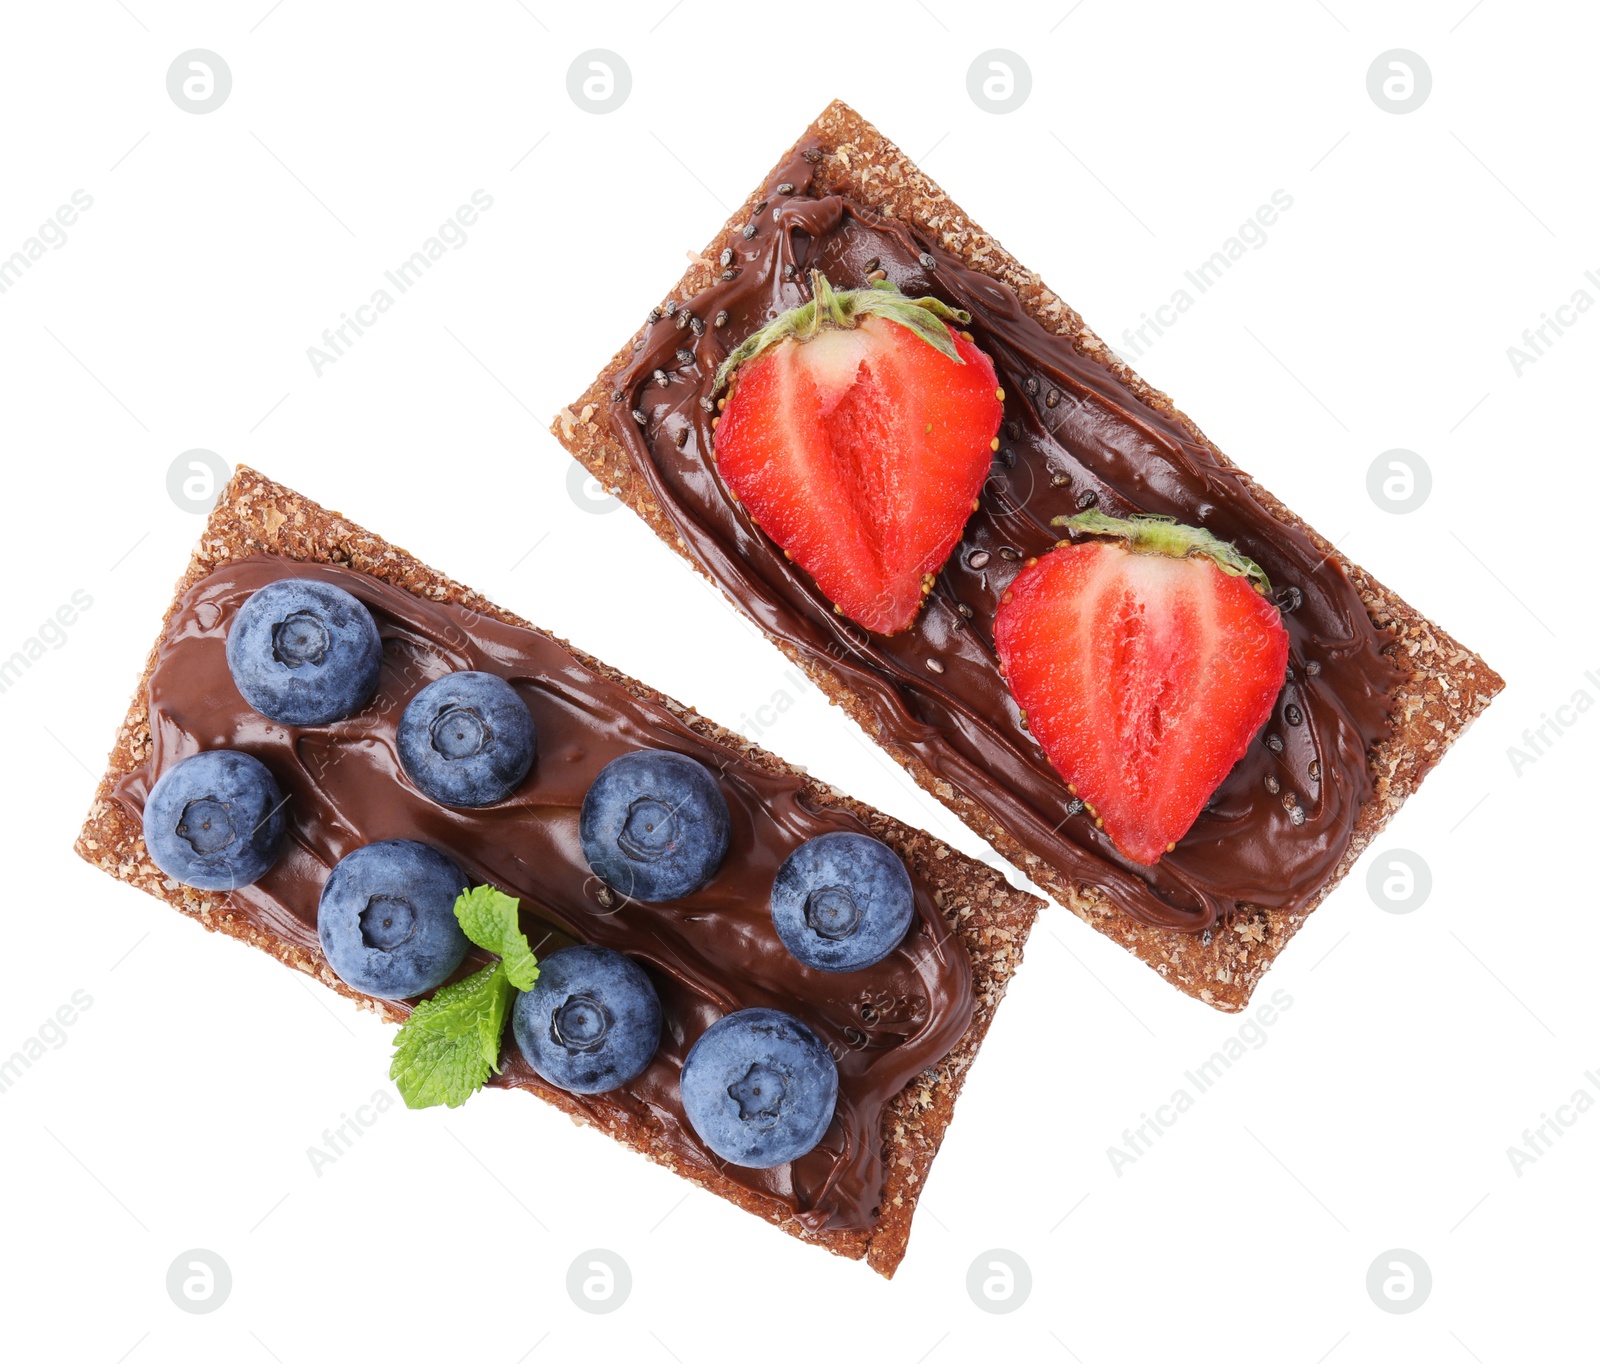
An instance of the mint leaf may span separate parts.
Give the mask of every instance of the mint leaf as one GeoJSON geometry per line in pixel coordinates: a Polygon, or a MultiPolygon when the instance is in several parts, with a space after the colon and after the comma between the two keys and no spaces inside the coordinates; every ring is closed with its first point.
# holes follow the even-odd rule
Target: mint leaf
{"type": "Polygon", "coordinates": [[[514,991],[503,963],[497,963],[440,990],[430,999],[419,1004],[397,1034],[390,1074],[409,1109],[443,1104],[454,1109],[484,1085],[491,1070],[498,1071],[500,1040],[514,991]]]}
{"type": "Polygon", "coordinates": [[[433,998],[419,1004],[402,1030],[413,1027],[449,1038],[477,1037],[483,1061],[498,1071],[499,1042],[510,1000],[502,966],[497,963],[437,992],[433,998]]]}
{"type": "Polygon", "coordinates": [[[511,984],[523,991],[531,989],[539,974],[535,957],[524,934],[520,930],[518,918],[519,901],[487,884],[463,891],[455,903],[455,914],[466,936],[477,946],[500,956],[511,984]]]}
{"type": "Polygon", "coordinates": [[[419,1004],[397,1034],[390,1074],[408,1107],[459,1106],[485,1083],[491,1071],[498,1072],[501,1037],[515,991],[531,989],[539,974],[535,957],[518,923],[519,901],[486,884],[463,891],[453,909],[466,936],[478,947],[501,956],[500,961],[437,991],[432,998],[419,1004]]]}

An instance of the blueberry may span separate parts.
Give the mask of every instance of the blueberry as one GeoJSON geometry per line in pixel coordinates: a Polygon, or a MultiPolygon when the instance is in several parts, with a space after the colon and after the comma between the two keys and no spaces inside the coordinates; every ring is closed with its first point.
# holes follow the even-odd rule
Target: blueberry
{"type": "Polygon", "coordinates": [[[434,801],[447,806],[476,808],[493,804],[505,799],[522,781],[532,765],[535,748],[534,724],[527,706],[511,685],[496,675],[463,670],[426,685],[405,708],[397,730],[400,762],[411,781],[434,801]]]}
{"type": "Polygon", "coordinates": [[[731,829],[728,805],[709,769],[693,759],[668,751],[646,750],[621,756],[606,765],[585,796],[580,819],[580,838],[583,854],[595,874],[609,886],[629,897],[646,902],[668,901],[691,893],[710,881],[726,854],[731,829]]]}
{"type": "Polygon", "coordinates": [[[532,990],[518,995],[512,1018],[517,1042],[529,1065],[547,1082],[569,1092],[584,1094],[605,1092],[629,1083],[647,1067],[659,1045],[663,1016],[657,992],[642,968],[626,956],[598,946],[580,945],[562,949],[539,961],[539,977],[532,990]]]}
{"type": "Polygon", "coordinates": [[[680,1076],[680,1092],[686,1115],[695,1131],[716,1155],[738,1166],[767,1169],[800,1158],[818,1144],[832,1120],[839,1085],[834,1060],[812,1031],[794,1017],[773,1009],[753,1008],[727,1015],[707,1029],[690,1050],[680,1076]]]}
{"type": "Polygon", "coordinates": [[[353,715],[369,702],[377,689],[382,653],[378,630],[368,609],[347,591],[314,579],[281,579],[254,592],[238,612],[226,636],[226,658],[235,683],[248,704],[261,715],[286,725],[323,725],[353,715]]]}
{"type": "Polygon", "coordinates": [[[222,749],[198,753],[168,769],[155,783],[143,808],[143,834],[151,858],[163,872],[183,884],[204,890],[228,890],[254,883],[276,860],[286,825],[283,796],[268,769],[254,757],[238,751],[222,749]]]}
{"type": "Polygon", "coordinates": [[[881,840],[853,832],[832,832],[807,840],[791,853],[777,872],[771,895],[771,913],[778,935],[791,954],[807,966],[832,973],[860,970],[884,959],[903,940],[914,915],[912,882],[900,858],[881,840]]]}
{"type": "Polygon", "coordinates": [[[466,878],[446,856],[425,844],[407,840],[387,840],[364,845],[338,861],[323,887],[318,909],[318,935],[324,955],[339,979],[361,992],[382,998],[401,999],[419,995],[443,983],[460,965],[469,943],[454,914],[455,900],[466,887],[466,878]]]}

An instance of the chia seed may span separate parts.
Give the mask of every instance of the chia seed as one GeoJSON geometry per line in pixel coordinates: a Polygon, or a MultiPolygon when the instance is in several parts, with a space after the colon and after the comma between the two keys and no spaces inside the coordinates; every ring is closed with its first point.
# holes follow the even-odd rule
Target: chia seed
{"type": "Polygon", "coordinates": [[[945,671],[945,665],[939,660],[931,657],[925,660],[925,664],[928,670],[936,674],[943,674],[945,671]]]}
{"type": "Polygon", "coordinates": [[[640,427],[644,427],[647,422],[647,417],[645,411],[638,409],[634,409],[631,415],[635,421],[640,427]]]}
{"type": "Polygon", "coordinates": [[[1298,706],[1291,703],[1285,707],[1285,720],[1292,726],[1298,726],[1303,724],[1304,718],[1302,711],[1298,706]]]}
{"type": "Polygon", "coordinates": [[[1051,388],[1046,396],[1046,407],[1053,409],[1058,405],[1060,399],[1060,395],[1058,390],[1051,388]]]}
{"type": "Polygon", "coordinates": [[[718,260],[721,266],[726,267],[732,264],[734,257],[734,253],[731,246],[723,249],[718,260]]]}
{"type": "Polygon", "coordinates": [[[1029,397],[1037,396],[1040,387],[1038,379],[1032,376],[1028,376],[1024,382],[1024,390],[1029,397]]]}
{"type": "Polygon", "coordinates": [[[1315,660],[1306,662],[1304,670],[1307,676],[1316,676],[1320,674],[1321,670],[1321,663],[1315,660]]]}
{"type": "Polygon", "coordinates": [[[781,195],[791,195],[794,191],[794,185],[789,182],[780,183],[776,188],[776,192],[781,195]]]}
{"type": "Polygon", "coordinates": [[[713,327],[720,328],[726,324],[729,318],[729,313],[725,310],[720,310],[715,316],[713,320],[713,327]]]}
{"type": "Polygon", "coordinates": [[[1277,734],[1270,734],[1265,737],[1265,742],[1267,746],[1272,752],[1281,754],[1284,750],[1284,745],[1282,740],[1277,734]]]}
{"type": "Polygon", "coordinates": [[[919,263],[926,269],[932,269],[936,268],[937,263],[935,259],[931,254],[924,252],[919,257],[919,263]]]}
{"type": "Polygon", "coordinates": [[[967,566],[973,569],[982,569],[991,561],[989,552],[979,550],[970,554],[967,559],[967,566]]]}
{"type": "Polygon", "coordinates": [[[753,238],[756,234],[757,228],[755,222],[751,220],[742,230],[742,236],[746,239],[753,238]]]}
{"type": "Polygon", "coordinates": [[[1098,501],[1098,493],[1093,490],[1088,490],[1079,497],[1076,501],[1076,506],[1081,510],[1087,509],[1096,505],[1098,501]]]}

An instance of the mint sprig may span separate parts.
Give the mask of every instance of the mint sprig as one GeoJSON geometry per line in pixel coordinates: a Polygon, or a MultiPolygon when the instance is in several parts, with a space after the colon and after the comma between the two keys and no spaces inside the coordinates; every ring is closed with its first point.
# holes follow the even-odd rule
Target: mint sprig
{"type": "Polygon", "coordinates": [[[453,909],[469,941],[502,959],[442,989],[418,1005],[397,1034],[390,1074],[408,1108],[438,1106],[457,1107],[484,1085],[491,1071],[497,1072],[501,1038],[515,991],[531,989],[539,974],[536,958],[518,924],[518,900],[484,884],[462,892],[453,909]]]}

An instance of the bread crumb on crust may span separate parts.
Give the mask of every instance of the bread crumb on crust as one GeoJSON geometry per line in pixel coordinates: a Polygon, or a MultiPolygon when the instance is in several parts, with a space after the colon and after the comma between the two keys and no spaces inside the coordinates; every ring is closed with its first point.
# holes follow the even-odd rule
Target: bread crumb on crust
{"type": "MultiPolygon", "coordinates": [[[[1392,735],[1370,757],[1376,795],[1361,808],[1347,852],[1310,902],[1294,912],[1257,909],[1225,929],[1199,935],[1144,925],[1114,908],[1097,888],[1073,883],[1023,848],[982,808],[940,779],[913,754],[881,738],[871,709],[830,671],[779,639],[773,641],[822,691],[910,773],[913,779],[1074,915],[1123,945],[1180,990],[1224,1012],[1241,1012],[1270,964],[1448,749],[1505,684],[1483,660],[1339,553],[1333,544],[1250,478],[1255,498],[1279,521],[1302,532],[1349,574],[1373,622],[1395,635],[1388,652],[1412,674],[1396,695],[1392,735]]],[[[1237,468],[1166,395],[1144,381],[1091,330],[1079,315],[972,220],[905,154],[843,102],[835,100],[786,152],[680,279],[669,297],[684,304],[716,279],[710,262],[735,239],[772,175],[807,148],[821,153],[812,160],[816,185],[910,224],[969,266],[1010,286],[1035,321],[1114,373],[1140,401],[1178,421],[1192,437],[1225,464],[1237,468]]],[[[630,337],[584,394],[551,425],[552,433],[599,482],[645,520],[660,538],[700,569],[625,451],[595,418],[607,399],[605,380],[633,355],[630,337]]]]}
{"type": "MultiPolygon", "coordinates": [[[[999,873],[938,841],[817,781],[760,747],[665,695],[561,641],[583,665],[642,701],[664,706],[695,732],[737,752],[745,762],[765,771],[801,777],[812,802],[847,810],[897,851],[926,883],[972,963],[975,1013],[970,1027],[940,1063],[916,1076],[885,1108],[882,1136],[889,1155],[882,1216],[871,1230],[812,1232],[793,1219],[786,1207],[704,1169],[686,1167],[649,1133],[618,1121],[605,1125],[607,1135],[796,1236],[892,1276],[904,1255],[917,1199],[950,1120],[956,1097],[1014,971],[1042,901],[1010,886],[999,873]]],[[[110,798],[115,781],[147,761],[152,753],[147,689],[160,647],[185,591],[221,563],[260,552],[353,568],[432,601],[459,605],[514,626],[536,628],[347,519],[240,465],[215,506],[164,617],[74,851],[85,861],[176,908],[208,929],[245,941],[390,1022],[401,1022],[405,1011],[354,991],[335,976],[318,950],[263,930],[230,906],[226,893],[193,890],[168,878],[150,861],[138,823],[110,798]]],[[[555,1091],[538,1095],[589,1126],[579,1106],[555,1091]]]]}

